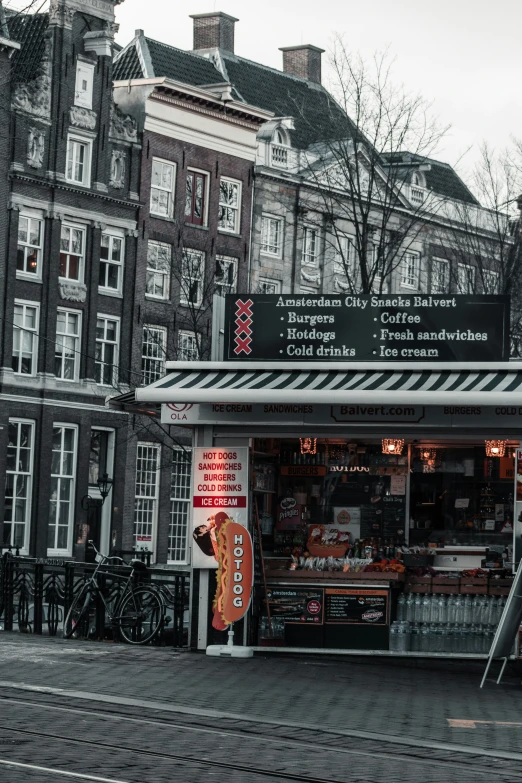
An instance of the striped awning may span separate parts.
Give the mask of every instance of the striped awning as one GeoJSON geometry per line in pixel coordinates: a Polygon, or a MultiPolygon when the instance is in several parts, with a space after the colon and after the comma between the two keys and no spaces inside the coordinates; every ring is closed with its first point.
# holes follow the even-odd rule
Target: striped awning
{"type": "Polygon", "coordinates": [[[150,386],[136,390],[136,401],[144,403],[184,402],[189,403],[275,403],[292,402],[322,404],[342,404],[348,402],[375,402],[409,404],[522,405],[522,362],[503,363],[495,366],[466,364],[448,369],[448,364],[420,363],[407,365],[353,364],[283,364],[215,362],[173,362],[166,365],[172,372],[150,386]]]}

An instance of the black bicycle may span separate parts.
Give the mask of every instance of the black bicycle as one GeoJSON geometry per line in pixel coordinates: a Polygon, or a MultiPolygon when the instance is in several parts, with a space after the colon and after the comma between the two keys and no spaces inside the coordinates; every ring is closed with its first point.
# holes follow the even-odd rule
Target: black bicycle
{"type": "Polygon", "coordinates": [[[124,564],[123,558],[103,556],[90,540],[89,545],[95,550],[98,560],[96,568],[75,597],[65,619],[63,634],[64,638],[89,637],[95,611],[95,599],[99,599],[103,604],[108,618],[123,640],[129,644],[142,645],[152,641],[162,629],[165,615],[165,605],[160,592],[153,585],[140,584],[138,578],[144,576],[148,568],[141,560],[133,559],[130,563],[131,570],[128,577],[109,572],[106,567],[102,573],[122,582],[123,589],[113,609],[105,597],[98,581],[98,575],[102,566],[109,567],[115,560],[124,564]]]}

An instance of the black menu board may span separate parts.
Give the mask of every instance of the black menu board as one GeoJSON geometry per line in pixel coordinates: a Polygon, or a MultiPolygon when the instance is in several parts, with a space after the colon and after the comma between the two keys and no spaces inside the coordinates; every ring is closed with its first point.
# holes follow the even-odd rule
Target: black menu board
{"type": "Polygon", "coordinates": [[[337,588],[326,588],[325,593],[325,624],[388,625],[388,605],[389,591],[385,589],[337,588]]]}
{"type": "Polygon", "coordinates": [[[383,537],[403,537],[406,523],[406,499],[404,495],[388,495],[383,497],[382,502],[382,510],[383,532],[383,537]]]}
{"type": "Polygon", "coordinates": [[[383,525],[383,509],[382,498],[380,498],[375,503],[365,504],[361,506],[361,527],[360,536],[364,539],[374,537],[382,537],[383,525]]]}
{"type": "Polygon", "coordinates": [[[320,588],[308,587],[299,588],[287,587],[275,587],[267,586],[267,597],[270,608],[271,618],[276,619],[282,619],[287,623],[299,623],[323,625],[324,616],[324,590],[320,588]]]}

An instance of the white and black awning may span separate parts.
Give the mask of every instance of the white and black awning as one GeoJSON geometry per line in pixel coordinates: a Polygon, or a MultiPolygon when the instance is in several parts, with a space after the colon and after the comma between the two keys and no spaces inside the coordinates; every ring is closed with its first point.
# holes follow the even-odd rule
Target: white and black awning
{"type": "Polygon", "coordinates": [[[349,402],[363,402],[432,405],[456,404],[467,405],[522,405],[522,362],[499,363],[493,366],[488,364],[464,364],[457,367],[436,363],[387,364],[309,363],[292,363],[172,362],[166,364],[171,373],[149,386],[135,390],[136,403],[163,403],[174,402],[197,403],[286,403],[343,404],[349,402]]]}

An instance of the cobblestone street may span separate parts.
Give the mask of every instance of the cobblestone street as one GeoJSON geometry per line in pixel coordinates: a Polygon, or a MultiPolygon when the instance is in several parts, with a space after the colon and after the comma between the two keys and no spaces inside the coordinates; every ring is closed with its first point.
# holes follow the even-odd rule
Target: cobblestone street
{"type": "Polygon", "coordinates": [[[458,779],[464,783],[493,777],[497,782],[522,780],[521,679],[509,673],[501,687],[489,681],[482,692],[479,687],[482,664],[452,666],[446,662],[412,666],[411,662],[364,661],[260,656],[244,661],[215,659],[165,648],[135,648],[121,645],[72,642],[3,633],[0,637],[1,698],[0,743],[0,773],[6,781],[51,781],[72,775],[80,779],[133,783],[153,781],[235,781],[288,780],[390,782],[422,779],[428,783],[458,779]]]}

